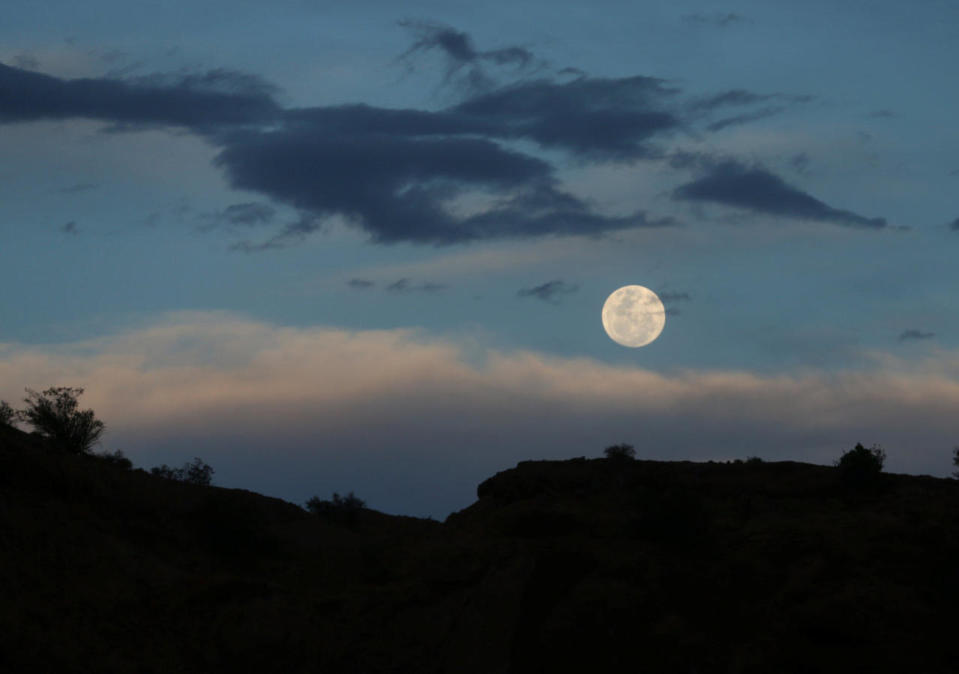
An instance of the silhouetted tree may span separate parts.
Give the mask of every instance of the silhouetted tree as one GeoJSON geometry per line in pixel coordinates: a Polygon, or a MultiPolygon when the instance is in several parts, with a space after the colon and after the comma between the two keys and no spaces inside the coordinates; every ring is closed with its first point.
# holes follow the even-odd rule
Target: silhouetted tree
{"type": "Polygon", "coordinates": [[[128,470],[132,469],[132,461],[124,455],[124,453],[120,450],[116,450],[111,453],[105,453],[94,454],[97,458],[109,464],[128,470]]]}
{"type": "Polygon", "coordinates": [[[349,522],[354,521],[357,513],[365,507],[365,502],[351,492],[344,497],[334,492],[331,500],[323,500],[316,496],[311,497],[306,503],[307,510],[315,515],[322,516],[332,519],[340,519],[349,522]]]}
{"type": "Polygon", "coordinates": [[[616,460],[631,460],[635,459],[635,450],[632,445],[623,443],[621,444],[611,445],[604,450],[604,454],[607,459],[616,460]]]}
{"type": "MultiPolygon", "coordinates": [[[[959,466],[959,446],[953,448],[953,466],[959,466]]],[[[959,479],[959,470],[953,472],[952,477],[959,479]]]]}
{"type": "Polygon", "coordinates": [[[193,461],[186,463],[181,468],[173,468],[165,464],[155,467],[150,470],[151,474],[164,478],[196,485],[207,486],[212,483],[212,476],[215,471],[211,466],[203,461],[199,457],[195,457],[193,461]]]}
{"type": "Polygon", "coordinates": [[[11,426],[17,417],[17,412],[5,401],[0,400],[0,426],[11,426]]]}
{"type": "Polygon", "coordinates": [[[869,449],[865,448],[860,442],[854,448],[844,453],[836,463],[841,481],[845,484],[852,486],[865,486],[874,484],[882,470],[886,456],[884,451],[876,445],[869,449]]]}
{"type": "Polygon", "coordinates": [[[105,427],[103,422],[95,418],[93,410],[78,410],[77,397],[82,394],[84,389],[69,387],[54,387],[39,393],[28,388],[25,402],[27,407],[17,413],[17,418],[30,425],[41,435],[48,438],[64,450],[73,453],[86,453],[100,439],[105,427]]]}
{"type": "Polygon", "coordinates": [[[211,484],[214,470],[210,465],[202,461],[199,457],[195,457],[193,462],[188,463],[184,465],[183,470],[184,474],[183,481],[192,484],[207,486],[211,484]]]}
{"type": "Polygon", "coordinates": [[[173,468],[163,463],[162,465],[151,468],[150,472],[152,475],[172,480],[180,481],[182,474],[182,469],[173,468]]]}

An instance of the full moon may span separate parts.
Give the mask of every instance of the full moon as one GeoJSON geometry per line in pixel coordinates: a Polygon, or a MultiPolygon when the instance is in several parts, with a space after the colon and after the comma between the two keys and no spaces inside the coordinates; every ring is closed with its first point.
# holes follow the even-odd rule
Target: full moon
{"type": "Polygon", "coordinates": [[[637,285],[627,285],[616,290],[605,301],[602,311],[602,320],[604,328],[611,339],[625,347],[642,347],[654,341],[661,333],[665,324],[665,308],[659,297],[648,288],[637,285]]]}

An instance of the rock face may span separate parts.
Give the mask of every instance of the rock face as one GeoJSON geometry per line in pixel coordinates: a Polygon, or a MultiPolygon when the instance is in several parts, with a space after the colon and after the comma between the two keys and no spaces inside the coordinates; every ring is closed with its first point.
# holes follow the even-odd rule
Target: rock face
{"type": "Polygon", "coordinates": [[[630,670],[656,672],[959,672],[953,641],[959,595],[959,484],[952,480],[891,475],[868,490],[849,490],[831,468],[794,463],[699,464],[600,459],[523,463],[480,484],[477,503],[439,523],[362,511],[350,518],[316,517],[294,505],[248,492],[176,483],[85,456],[61,455],[14,429],[0,428],[0,671],[115,672],[568,672],[630,670]]]}

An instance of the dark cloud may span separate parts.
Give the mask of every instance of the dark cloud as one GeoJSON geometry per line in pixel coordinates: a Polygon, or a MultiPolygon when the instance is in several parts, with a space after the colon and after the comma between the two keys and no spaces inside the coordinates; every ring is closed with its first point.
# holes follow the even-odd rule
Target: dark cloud
{"type": "Polygon", "coordinates": [[[582,78],[563,83],[543,79],[526,81],[473,96],[459,104],[438,112],[411,110],[391,110],[359,105],[289,110],[284,115],[290,125],[331,135],[425,136],[470,134],[499,139],[529,139],[542,146],[565,150],[583,158],[602,159],[633,159],[659,155],[658,151],[650,145],[652,138],[680,130],[686,123],[681,114],[667,109],[680,92],[657,78],[638,76],[618,79],[582,78]]]}
{"type": "Polygon", "coordinates": [[[680,116],[666,109],[667,103],[678,94],[678,90],[667,86],[664,80],[652,77],[636,76],[616,79],[598,78],[582,78],[564,83],[541,80],[523,82],[473,97],[452,109],[454,113],[483,120],[493,128],[495,135],[508,138],[528,138],[543,146],[566,150],[584,158],[603,159],[634,159],[659,156],[660,152],[649,144],[654,137],[679,130],[685,124],[680,116]]]}
{"type": "Polygon", "coordinates": [[[413,115],[398,121],[391,133],[341,132],[326,136],[327,126],[303,120],[279,131],[235,133],[216,160],[235,188],[257,191],[311,215],[279,235],[285,241],[317,230],[323,217],[339,213],[370,234],[372,241],[386,243],[404,241],[443,244],[493,238],[523,237],[555,233],[594,234],[630,227],[669,224],[648,219],[641,212],[628,217],[607,217],[593,213],[584,202],[556,188],[549,164],[481,138],[405,136],[399,129],[419,116],[413,115]],[[452,215],[443,205],[470,188],[502,193],[503,198],[487,210],[464,218],[452,215]]]}
{"type": "Polygon", "coordinates": [[[230,246],[231,250],[249,253],[285,248],[301,240],[309,234],[322,229],[323,225],[322,219],[315,215],[308,212],[301,212],[298,218],[282,227],[278,232],[266,240],[258,243],[247,240],[236,242],[230,246]]]}
{"type": "Polygon", "coordinates": [[[500,135],[495,125],[486,120],[449,111],[433,112],[410,109],[396,109],[376,108],[362,103],[321,108],[302,108],[289,110],[284,113],[285,128],[303,133],[350,137],[363,136],[392,137],[449,136],[467,134],[490,135],[500,135]]]}
{"type": "Polygon", "coordinates": [[[550,281],[538,286],[520,289],[516,294],[521,297],[533,297],[537,299],[551,303],[558,303],[561,297],[567,295],[577,292],[579,288],[574,284],[570,284],[564,281],[558,279],[550,281]]]}
{"type": "Polygon", "coordinates": [[[877,229],[887,227],[886,221],[881,218],[868,218],[849,211],[834,208],[789,185],[778,176],[757,165],[749,166],[734,160],[725,160],[710,166],[700,178],[681,186],[674,191],[674,198],[687,201],[710,202],[751,210],[759,213],[824,221],[844,226],[877,229]]]}
{"type": "Polygon", "coordinates": [[[692,297],[688,292],[668,291],[658,292],[659,297],[666,306],[665,311],[666,315],[673,316],[681,315],[680,309],[669,305],[673,303],[686,302],[692,301],[692,297]]]}
{"type": "MultiPolygon", "coordinates": [[[[313,231],[326,216],[337,214],[368,233],[374,242],[389,243],[403,241],[444,244],[484,239],[563,234],[594,235],[627,228],[670,225],[669,219],[653,219],[640,212],[624,217],[610,217],[595,212],[589,205],[558,188],[552,166],[541,159],[505,147],[499,142],[517,139],[531,140],[543,147],[560,149],[586,160],[631,160],[662,155],[652,142],[684,127],[683,114],[666,110],[680,93],[658,78],[632,77],[616,79],[582,78],[563,84],[543,79],[527,81],[475,95],[461,103],[440,111],[394,110],[355,105],[287,110],[282,125],[268,132],[248,130],[227,135],[217,161],[234,187],[258,192],[316,217],[259,248],[268,247],[313,231]],[[499,197],[486,211],[455,217],[447,206],[460,195],[479,190],[499,197]]],[[[739,90],[699,103],[700,108],[747,104],[764,98],[739,90]]],[[[448,49],[468,58],[476,49],[451,39],[448,49]]]]}
{"type": "Polygon", "coordinates": [[[682,17],[683,21],[687,23],[701,25],[711,25],[721,27],[726,27],[746,20],[743,16],[734,12],[716,12],[710,13],[698,12],[686,14],[682,17]]]}
{"type": "Polygon", "coordinates": [[[707,130],[715,132],[731,126],[735,126],[770,117],[782,112],[785,108],[781,107],[767,107],[759,110],[723,118],[707,125],[707,130]]]}
{"type": "MultiPolygon", "coordinates": [[[[674,221],[638,212],[625,216],[607,216],[561,188],[553,164],[509,144],[520,139],[566,153],[581,161],[632,161],[666,156],[657,143],[700,122],[715,130],[771,114],[767,106],[753,111],[749,107],[790,97],[757,94],[738,88],[683,103],[680,90],[655,77],[593,78],[578,72],[573,80],[529,79],[505,86],[474,89],[463,101],[441,110],[385,109],[364,104],[283,110],[274,100],[274,88],[255,76],[226,70],[192,73],[158,74],[132,79],[114,77],[65,80],[0,64],[0,123],[49,119],[86,118],[104,120],[115,130],[146,125],[184,126],[221,149],[215,160],[232,187],[256,193],[299,212],[297,221],[277,224],[273,207],[255,202],[236,204],[207,218],[208,225],[278,227],[266,240],[236,242],[232,249],[249,252],[287,247],[321,228],[330,216],[339,216],[378,243],[404,242],[449,244],[487,239],[552,235],[597,235],[629,228],[672,225],[674,221]],[[457,199],[478,193],[490,197],[487,207],[464,214],[457,199]],[[716,120],[712,116],[731,106],[740,108],[734,116],[716,120]]],[[[468,34],[442,25],[407,22],[418,38],[402,58],[438,49],[454,68],[505,65],[526,69],[536,61],[527,48],[515,46],[483,51],[477,48],[468,34]]],[[[686,198],[699,198],[703,185],[686,187],[686,198]]]]}
{"type": "MultiPolygon", "coordinates": [[[[385,286],[385,290],[392,293],[403,294],[418,292],[432,293],[447,289],[447,285],[431,282],[414,282],[408,278],[401,278],[385,286]]],[[[351,288],[357,290],[367,290],[375,286],[376,282],[372,280],[361,278],[352,278],[346,284],[351,288]]]]}
{"type": "Polygon", "coordinates": [[[712,110],[720,107],[749,105],[767,101],[775,96],[771,95],[763,95],[741,89],[734,89],[694,99],[689,106],[691,110],[712,110]]]}
{"type": "Polygon", "coordinates": [[[397,293],[424,292],[437,292],[445,289],[446,285],[429,282],[413,283],[409,278],[402,278],[386,286],[386,290],[390,292],[397,293]]]}
{"type": "Polygon", "coordinates": [[[949,225],[949,228],[953,231],[959,231],[959,218],[954,219],[949,225]]]}
{"type": "Polygon", "coordinates": [[[881,109],[872,112],[867,116],[874,118],[890,118],[896,116],[894,112],[888,109],[881,109]]]}
{"type": "Polygon", "coordinates": [[[273,207],[266,204],[255,202],[244,202],[231,205],[220,211],[204,216],[211,226],[250,227],[270,224],[275,219],[276,211],[273,207]]]}
{"type": "Polygon", "coordinates": [[[694,115],[714,113],[723,108],[755,106],[761,104],[767,104],[760,108],[730,115],[708,123],[705,128],[709,131],[716,132],[728,127],[747,123],[770,117],[785,111],[788,104],[797,104],[810,102],[813,98],[807,95],[773,94],[760,94],[741,89],[735,89],[695,99],[687,105],[687,110],[694,115]],[[776,105],[767,105],[771,102],[776,102],[776,105]]]}
{"type": "Polygon", "coordinates": [[[236,124],[263,123],[277,116],[279,109],[270,95],[268,86],[256,78],[232,71],[218,70],[200,74],[172,76],[155,76],[133,80],[90,78],[66,80],[35,72],[0,64],[0,123],[73,118],[98,119],[121,125],[154,124],[184,126],[196,129],[236,124]]]}
{"type": "Polygon", "coordinates": [[[915,329],[906,329],[898,336],[898,341],[902,342],[909,340],[925,340],[935,337],[935,333],[931,332],[925,332],[915,329]]]}
{"type": "Polygon", "coordinates": [[[233,225],[242,225],[247,226],[264,224],[272,221],[275,215],[275,209],[268,205],[254,202],[248,202],[229,205],[221,214],[224,220],[233,225]]]}
{"type": "Polygon", "coordinates": [[[582,69],[570,66],[567,66],[557,71],[557,76],[570,76],[576,78],[586,77],[587,73],[582,69]]]}
{"type": "Polygon", "coordinates": [[[79,234],[79,229],[75,221],[70,221],[60,226],[60,231],[67,234],[74,235],[79,234]]]}
{"type": "Polygon", "coordinates": [[[466,73],[463,82],[471,90],[481,90],[493,86],[494,80],[483,68],[484,63],[499,66],[513,66],[518,69],[525,69],[535,63],[535,57],[529,49],[521,46],[511,46],[493,50],[477,50],[469,34],[444,25],[421,21],[405,20],[399,24],[409,29],[416,35],[416,40],[398,59],[408,63],[417,53],[438,50],[444,55],[447,61],[446,81],[449,82],[456,75],[466,73]]]}

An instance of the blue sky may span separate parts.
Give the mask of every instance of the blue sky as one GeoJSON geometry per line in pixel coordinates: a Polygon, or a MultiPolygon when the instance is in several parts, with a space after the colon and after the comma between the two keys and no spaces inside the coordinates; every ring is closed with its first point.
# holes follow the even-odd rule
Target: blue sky
{"type": "Polygon", "coordinates": [[[827,463],[857,442],[883,444],[892,471],[948,474],[959,383],[954,251],[959,242],[957,92],[947,74],[959,51],[959,8],[953,3],[599,3],[565,6],[554,3],[357,3],[350,7],[316,2],[29,3],[12,0],[0,30],[0,233],[0,398],[19,402],[24,387],[84,386],[84,400],[107,422],[106,449],[122,448],[139,466],[183,462],[198,454],[217,468],[216,482],[296,500],[351,489],[384,511],[440,517],[469,503],[477,482],[523,459],[598,455],[606,444],[630,441],[646,458],[720,460],[754,455],[827,463]],[[625,284],[642,284],[662,295],[668,311],[665,331],[648,347],[627,350],[607,338],[598,319],[605,296],[625,284]]]}

